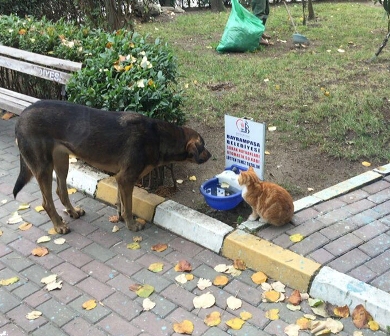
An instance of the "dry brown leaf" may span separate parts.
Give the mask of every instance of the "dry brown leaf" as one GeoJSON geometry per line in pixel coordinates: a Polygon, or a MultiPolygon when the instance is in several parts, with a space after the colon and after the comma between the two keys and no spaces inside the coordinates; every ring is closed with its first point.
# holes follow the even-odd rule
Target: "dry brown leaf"
{"type": "Polygon", "coordinates": [[[268,302],[278,302],[279,298],[280,299],[281,294],[282,293],[272,290],[263,293],[263,298],[268,302]]]}
{"type": "Polygon", "coordinates": [[[233,267],[238,270],[242,270],[240,271],[246,270],[246,266],[245,262],[241,259],[240,260],[239,258],[234,260],[233,267]]]}
{"type": "Polygon", "coordinates": [[[360,304],[356,306],[352,313],[352,319],[355,326],[360,329],[365,327],[367,326],[369,321],[373,319],[372,318],[370,314],[366,311],[365,307],[361,304],[360,304]]]}
{"type": "Polygon", "coordinates": [[[41,257],[42,257],[48,254],[49,252],[47,248],[45,247],[35,247],[37,248],[33,249],[31,253],[36,256],[41,257]]]}
{"type": "Polygon", "coordinates": [[[205,320],[204,318],[204,323],[208,326],[210,327],[219,325],[221,322],[221,315],[219,312],[215,311],[206,316],[205,320]]]}
{"type": "Polygon", "coordinates": [[[240,330],[245,322],[245,321],[241,320],[243,319],[238,318],[234,318],[225,322],[231,328],[234,330],[240,330]]]}
{"type": "Polygon", "coordinates": [[[227,300],[227,305],[230,309],[235,310],[241,308],[242,304],[242,301],[236,297],[230,296],[227,300]]]}
{"type": "Polygon", "coordinates": [[[141,218],[137,218],[136,221],[137,222],[141,224],[142,225],[146,225],[146,220],[141,218]]]}
{"type": "Polygon", "coordinates": [[[288,299],[288,302],[292,304],[293,305],[299,305],[301,302],[302,301],[300,292],[298,290],[294,290],[288,299]]]}
{"type": "Polygon", "coordinates": [[[346,305],[342,307],[335,307],[333,311],[334,315],[338,317],[345,318],[349,317],[350,313],[349,307],[346,305]]]}
{"type": "Polygon", "coordinates": [[[216,286],[225,286],[229,281],[228,277],[227,277],[223,275],[219,275],[214,279],[213,284],[216,286]]]}
{"type": "Polygon", "coordinates": [[[2,117],[3,120],[8,120],[14,117],[16,115],[10,112],[5,112],[2,117]]]}
{"type": "Polygon", "coordinates": [[[256,284],[261,284],[267,281],[267,277],[264,273],[259,271],[259,272],[254,273],[251,277],[252,281],[256,284]]]}
{"type": "Polygon", "coordinates": [[[32,226],[32,224],[27,222],[22,223],[18,228],[22,231],[26,231],[29,230],[32,226]]]}
{"type": "Polygon", "coordinates": [[[166,244],[158,243],[160,244],[153,245],[151,248],[152,251],[161,252],[165,251],[168,247],[168,245],[166,244]]]}
{"type": "Polygon", "coordinates": [[[176,333],[182,334],[186,334],[191,335],[194,329],[194,326],[192,322],[188,320],[184,320],[180,323],[174,323],[173,328],[176,333]]]}
{"type": "Polygon", "coordinates": [[[82,304],[82,308],[86,310],[90,310],[94,309],[97,305],[97,304],[96,300],[92,299],[87,301],[82,304]]]}
{"type": "Polygon", "coordinates": [[[114,216],[109,216],[108,220],[110,221],[108,222],[114,223],[118,223],[119,221],[119,216],[117,215],[112,215],[114,216]]]}
{"type": "Polygon", "coordinates": [[[129,286],[129,288],[130,290],[135,292],[139,290],[142,286],[141,284],[133,284],[129,286]]]}
{"type": "Polygon", "coordinates": [[[191,265],[188,261],[184,260],[180,260],[176,266],[174,268],[176,272],[188,272],[192,271],[192,267],[191,265]]]}

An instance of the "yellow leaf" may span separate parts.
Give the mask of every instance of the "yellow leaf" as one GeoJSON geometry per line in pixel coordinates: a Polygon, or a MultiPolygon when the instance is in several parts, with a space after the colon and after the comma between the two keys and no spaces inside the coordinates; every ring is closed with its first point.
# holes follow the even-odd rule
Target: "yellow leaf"
{"type": "Polygon", "coordinates": [[[276,131],[276,126],[270,126],[269,128],[268,126],[268,131],[272,132],[275,131],[276,131]]]}
{"type": "Polygon", "coordinates": [[[245,312],[241,312],[240,315],[241,319],[245,321],[246,321],[251,318],[252,318],[252,314],[249,312],[243,311],[245,312]]]}
{"type": "Polygon", "coordinates": [[[366,167],[370,167],[371,165],[371,163],[366,161],[364,161],[363,160],[362,165],[366,167]]]}
{"type": "Polygon", "coordinates": [[[0,232],[0,237],[3,235],[3,231],[1,229],[0,232]]]}
{"type": "Polygon", "coordinates": [[[278,301],[280,297],[280,293],[276,291],[271,290],[271,291],[264,292],[263,295],[266,301],[269,302],[276,302],[278,301]]]}
{"type": "Polygon", "coordinates": [[[143,238],[140,236],[134,236],[133,238],[133,242],[139,242],[137,243],[142,242],[143,238]]]}
{"type": "Polygon", "coordinates": [[[301,317],[303,318],[299,318],[296,322],[296,323],[300,328],[302,330],[308,330],[310,328],[311,320],[307,319],[309,318],[301,317]]]}
{"type": "Polygon", "coordinates": [[[375,321],[370,321],[369,320],[368,325],[370,329],[370,330],[374,331],[378,331],[379,329],[379,324],[375,321]]]}
{"type": "Polygon", "coordinates": [[[149,265],[148,269],[153,272],[155,273],[159,272],[163,270],[164,264],[162,263],[153,263],[149,265]]]}
{"type": "Polygon", "coordinates": [[[251,277],[252,281],[256,284],[260,284],[265,282],[267,281],[267,277],[263,272],[259,271],[260,272],[254,273],[251,277]]]}
{"type": "Polygon", "coordinates": [[[272,154],[268,151],[263,152],[266,154],[264,155],[268,155],[272,154]]]}
{"type": "Polygon", "coordinates": [[[265,315],[268,319],[273,320],[278,320],[279,318],[279,309],[271,309],[265,312],[267,313],[265,315]]]}
{"type": "Polygon", "coordinates": [[[90,310],[94,309],[97,305],[96,300],[92,299],[87,301],[82,304],[82,308],[86,310],[90,310]]]}
{"type": "Polygon", "coordinates": [[[19,278],[17,277],[11,277],[13,278],[5,279],[0,280],[0,286],[7,286],[15,283],[19,281],[19,278]]]}
{"type": "Polygon", "coordinates": [[[194,278],[193,274],[185,274],[185,278],[189,281],[193,280],[194,278]]]}
{"type": "Polygon", "coordinates": [[[8,120],[14,117],[15,116],[14,114],[10,112],[6,112],[2,117],[3,120],[8,120]]]}
{"type": "Polygon", "coordinates": [[[227,277],[223,275],[219,275],[214,279],[213,284],[216,286],[225,286],[228,282],[229,281],[228,277],[227,277]]]}
{"type": "Polygon", "coordinates": [[[32,254],[39,257],[42,257],[48,254],[49,252],[47,248],[45,247],[38,247],[32,250],[32,254]]]}
{"type": "Polygon", "coordinates": [[[49,228],[48,233],[49,235],[53,235],[57,234],[56,229],[55,231],[54,227],[50,229],[49,228]]]}
{"type": "Polygon", "coordinates": [[[137,242],[132,242],[134,243],[127,244],[127,248],[129,249],[136,250],[141,248],[140,244],[137,242]]]}
{"type": "Polygon", "coordinates": [[[153,245],[151,248],[151,250],[158,252],[162,252],[166,250],[168,247],[168,245],[167,244],[163,244],[159,243],[160,244],[153,245]]]}
{"type": "Polygon", "coordinates": [[[240,330],[245,322],[245,321],[241,320],[243,319],[238,318],[234,318],[232,319],[227,321],[226,324],[231,328],[234,330],[240,330]]]}
{"type": "Polygon", "coordinates": [[[40,212],[44,211],[44,210],[43,206],[39,205],[41,206],[37,206],[34,208],[36,212],[40,212]]]}
{"type": "Polygon", "coordinates": [[[21,231],[25,231],[29,230],[32,226],[32,224],[27,222],[25,222],[19,226],[19,228],[21,231]]]}
{"type": "Polygon", "coordinates": [[[26,316],[27,319],[30,320],[34,320],[38,318],[42,315],[42,312],[38,311],[33,311],[29,313],[26,316]]]}
{"type": "Polygon", "coordinates": [[[21,204],[20,204],[18,208],[18,211],[25,210],[29,209],[30,207],[30,205],[25,203],[21,204]]]}
{"type": "Polygon", "coordinates": [[[192,322],[188,320],[184,320],[180,323],[174,323],[173,328],[176,333],[182,334],[186,334],[191,335],[194,329],[194,326],[192,322]]]}
{"type": "Polygon", "coordinates": [[[204,323],[208,326],[210,327],[219,325],[221,322],[221,315],[219,312],[215,311],[206,316],[205,320],[204,318],[204,323]]]}
{"type": "Polygon", "coordinates": [[[69,195],[73,194],[77,192],[77,189],[73,188],[69,188],[68,191],[68,195],[69,195]]]}
{"type": "Polygon", "coordinates": [[[140,297],[146,298],[150,296],[154,291],[154,287],[150,285],[146,284],[145,284],[141,286],[141,288],[136,291],[136,294],[140,297]]]}
{"type": "Polygon", "coordinates": [[[304,238],[304,236],[298,233],[299,234],[295,234],[290,236],[290,240],[295,243],[298,242],[302,241],[304,238]]]}

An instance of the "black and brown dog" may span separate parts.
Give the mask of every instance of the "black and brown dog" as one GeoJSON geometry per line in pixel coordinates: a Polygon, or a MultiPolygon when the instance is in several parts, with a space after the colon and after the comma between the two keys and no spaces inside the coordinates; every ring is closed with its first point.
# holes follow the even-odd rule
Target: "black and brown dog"
{"type": "Polygon", "coordinates": [[[177,126],[167,122],[150,118],[134,112],[109,112],[62,101],[48,100],[41,100],[29,106],[23,111],[16,124],[16,139],[20,152],[20,172],[13,190],[14,198],[33,176],[37,179],[43,198],[43,206],[54,225],[56,232],[65,234],[70,229],[56,211],[52,196],[53,168],[57,177],[57,194],[71,217],[77,218],[84,214],[84,210],[78,207],[74,208],[69,199],[66,182],[69,165],[69,153],[97,168],[115,174],[118,187],[118,214],[130,230],[139,231],[143,226],[132,218],[132,192],[137,181],[158,166],[180,161],[190,161],[200,164],[206,162],[211,156],[205,145],[203,138],[191,128],[177,126]]]}

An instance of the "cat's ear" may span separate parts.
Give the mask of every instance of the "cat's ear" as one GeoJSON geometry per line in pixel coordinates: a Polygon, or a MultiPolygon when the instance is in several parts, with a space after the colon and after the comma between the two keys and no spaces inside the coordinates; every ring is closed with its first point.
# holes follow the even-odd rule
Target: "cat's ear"
{"type": "Polygon", "coordinates": [[[254,171],[253,167],[251,165],[248,169],[248,171],[254,171]]]}

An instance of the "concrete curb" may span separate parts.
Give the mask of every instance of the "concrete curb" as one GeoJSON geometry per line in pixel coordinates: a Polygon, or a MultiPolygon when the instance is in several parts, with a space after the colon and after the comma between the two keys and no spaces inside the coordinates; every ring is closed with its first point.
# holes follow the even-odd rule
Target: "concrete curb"
{"type": "MultiPolygon", "coordinates": [[[[390,295],[382,291],[343,274],[314,262],[297,254],[268,242],[248,233],[256,230],[261,225],[253,222],[243,222],[236,231],[228,225],[182,205],[149,193],[142,189],[136,188],[133,195],[133,210],[134,214],[215,252],[231,259],[242,258],[250,268],[262,271],[274,279],[281,281],[291,287],[333,304],[348,305],[353,308],[358,304],[363,304],[384,330],[389,323],[390,309],[390,295]]],[[[104,202],[115,205],[116,200],[117,188],[115,180],[92,169],[89,173],[85,165],[77,163],[71,165],[70,172],[67,180],[68,184],[104,202]]],[[[311,206],[341,195],[378,180],[385,176],[390,174],[390,163],[359,175],[309,196],[293,202],[296,213],[311,206]]]]}

